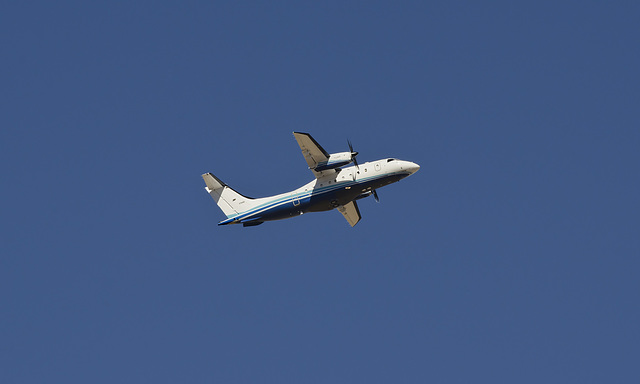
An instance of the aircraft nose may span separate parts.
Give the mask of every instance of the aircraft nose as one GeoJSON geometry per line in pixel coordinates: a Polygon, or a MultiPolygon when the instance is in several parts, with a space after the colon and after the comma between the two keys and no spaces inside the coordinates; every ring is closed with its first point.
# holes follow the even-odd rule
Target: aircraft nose
{"type": "Polygon", "coordinates": [[[416,172],[420,169],[420,166],[418,164],[411,162],[409,162],[407,169],[411,174],[415,173],[416,172]]]}

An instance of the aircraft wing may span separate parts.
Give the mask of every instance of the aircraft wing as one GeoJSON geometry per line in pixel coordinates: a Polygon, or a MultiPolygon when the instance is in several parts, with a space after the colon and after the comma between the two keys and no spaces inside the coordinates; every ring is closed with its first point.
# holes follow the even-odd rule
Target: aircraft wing
{"type": "Polygon", "coordinates": [[[319,178],[329,173],[335,173],[336,171],[332,169],[318,172],[313,169],[320,163],[325,163],[329,160],[330,154],[319,145],[312,136],[307,133],[297,132],[293,132],[294,136],[300,147],[303,155],[309,167],[317,178],[319,178]]]}
{"type": "Polygon", "coordinates": [[[356,225],[360,220],[361,216],[356,201],[352,201],[347,204],[340,206],[337,209],[341,212],[348,222],[352,227],[356,225]]]}

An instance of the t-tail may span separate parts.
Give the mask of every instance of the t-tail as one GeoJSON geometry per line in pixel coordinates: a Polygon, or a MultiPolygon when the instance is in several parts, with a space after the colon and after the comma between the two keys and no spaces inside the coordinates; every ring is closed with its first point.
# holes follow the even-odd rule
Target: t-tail
{"type": "Polygon", "coordinates": [[[206,185],[205,189],[212,197],[222,211],[229,219],[235,217],[251,208],[255,199],[247,197],[237,192],[219,179],[211,173],[207,173],[202,175],[206,185]]]}

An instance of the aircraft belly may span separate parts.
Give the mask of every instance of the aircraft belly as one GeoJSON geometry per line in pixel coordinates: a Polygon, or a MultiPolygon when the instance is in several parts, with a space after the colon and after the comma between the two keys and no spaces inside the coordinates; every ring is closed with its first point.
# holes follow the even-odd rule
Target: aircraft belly
{"type": "Polygon", "coordinates": [[[331,191],[316,195],[311,198],[309,203],[305,208],[305,212],[318,212],[331,210],[340,205],[344,205],[353,200],[360,194],[357,189],[347,189],[341,188],[336,190],[331,191]]]}
{"type": "Polygon", "coordinates": [[[295,205],[291,200],[283,202],[261,212],[258,212],[248,218],[250,220],[272,221],[284,219],[297,216],[304,213],[304,207],[308,204],[309,198],[302,199],[299,199],[295,205]]]}
{"type": "Polygon", "coordinates": [[[366,193],[376,189],[398,181],[406,176],[403,174],[396,174],[382,178],[356,184],[351,184],[348,189],[344,187],[338,188],[315,194],[311,196],[296,200],[296,203],[290,200],[277,205],[262,212],[259,212],[247,218],[250,221],[271,221],[284,219],[297,216],[307,212],[315,212],[328,211],[334,209],[339,206],[345,205],[366,193]]]}

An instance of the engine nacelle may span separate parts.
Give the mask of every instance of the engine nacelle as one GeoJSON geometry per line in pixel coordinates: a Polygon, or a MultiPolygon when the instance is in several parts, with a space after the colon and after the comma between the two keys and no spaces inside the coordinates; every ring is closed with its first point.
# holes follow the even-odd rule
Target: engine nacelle
{"type": "Polygon", "coordinates": [[[343,152],[339,153],[330,154],[328,161],[324,162],[318,163],[314,169],[316,171],[321,171],[325,170],[338,168],[344,166],[353,162],[352,153],[350,152],[343,152]]]}

